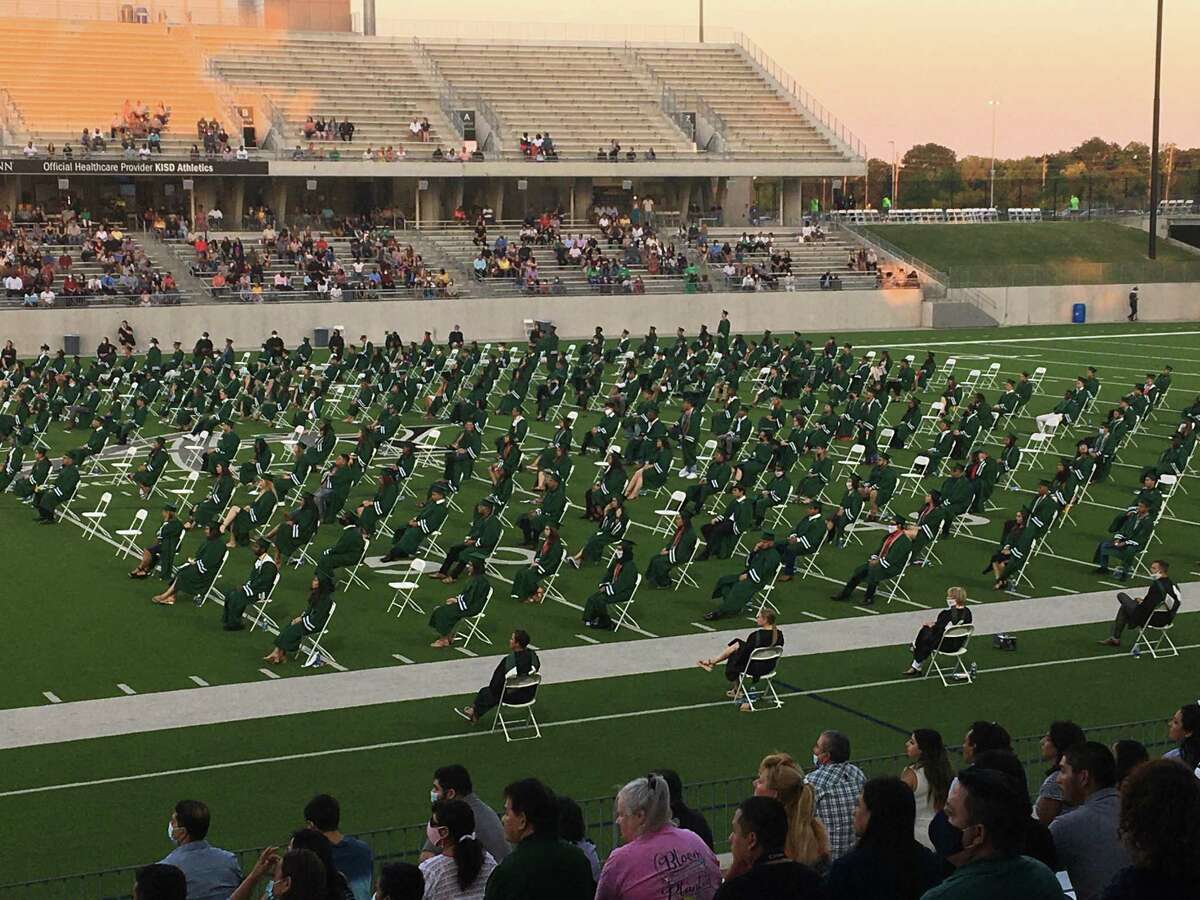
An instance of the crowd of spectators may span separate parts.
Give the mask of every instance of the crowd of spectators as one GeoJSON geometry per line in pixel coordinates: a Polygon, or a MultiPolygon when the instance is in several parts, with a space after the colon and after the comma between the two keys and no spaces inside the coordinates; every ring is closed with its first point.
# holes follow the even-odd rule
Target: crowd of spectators
{"type": "Polygon", "coordinates": [[[196,255],[191,272],[209,283],[214,297],[234,297],[243,302],[260,302],[310,292],[328,300],[374,299],[406,290],[427,299],[454,296],[454,281],[444,268],[434,270],[411,245],[402,244],[395,236],[362,220],[343,223],[338,236],[348,237],[349,258],[339,258],[330,237],[311,228],[276,229],[263,212],[266,223],[258,246],[245,247],[239,237],[210,240],[207,231],[187,235],[196,255]]]}
{"type": "Polygon", "coordinates": [[[51,219],[39,212],[23,211],[19,218],[0,211],[0,255],[6,299],[28,307],[47,307],[84,304],[91,298],[117,297],[143,305],[179,303],[177,287],[171,275],[158,270],[133,238],[119,227],[83,219],[68,210],[60,217],[51,219]]]}
{"type": "Polygon", "coordinates": [[[344,832],[337,799],[319,794],[297,812],[297,831],[262,853],[245,878],[235,855],[209,844],[210,812],[202,801],[181,800],[170,813],[167,832],[175,848],[161,862],[138,870],[133,900],[245,900],[270,878],[268,896],[301,900],[443,900],[450,897],[489,900],[645,900],[659,896],[706,900],[1049,900],[1062,897],[1065,880],[1078,900],[1192,900],[1200,883],[1200,705],[1192,702],[1175,713],[1167,734],[1177,746],[1156,761],[1138,741],[1096,742],[1071,722],[1052,722],[1042,745],[1051,768],[1032,803],[1025,770],[1004,727],[982,719],[971,724],[962,743],[963,766],[955,774],[942,736],[932,729],[916,729],[904,745],[909,764],[897,773],[868,777],[852,758],[850,738],[831,728],[816,734],[808,770],[785,752],[763,757],[750,795],[717,828],[729,827],[729,864],[722,870],[707,817],[687,805],[680,775],[664,768],[627,782],[615,798],[613,815],[620,842],[604,860],[589,837],[580,805],[532,777],[514,781],[495,795],[503,804],[489,805],[463,765],[445,765],[433,773],[430,813],[417,863],[387,862],[376,881],[373,848],[344,832]]]}
{"type": "Polygon", "coordinates": [[[548,131],[536,133],[531,140],[527,131],[523,133],[518,145],[521,153],[525,158],[537,161],[558,160],[558,154],[550,134],[548,131]]]}
{"type": "MultiPolygon", "coordinates": [[[[624,150],[618,140],[612,139],[607,149],[603,147],[597,148],[596,161],[618,162],[623,158],[627,161],[632,162],[638,160],[638,154],[635,148],[631,146],[624,150]]],[[[653,147],[648,147],[642,155],[644,161],[654,161],[657,157],[653,147]]]]}

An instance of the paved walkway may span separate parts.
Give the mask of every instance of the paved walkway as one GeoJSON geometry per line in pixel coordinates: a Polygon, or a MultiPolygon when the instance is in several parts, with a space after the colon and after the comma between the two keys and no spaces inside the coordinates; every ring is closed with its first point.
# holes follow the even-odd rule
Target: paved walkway
{"type": "MultiPolygon", "coordinates": [[[[489,679],[497,658],[493,656],[315,675],[65,703],[0,711],[0,750],[144,732],[441,697],[467,698],[489,679]]],[[[540,651],[545,684],[558,684],[691,668],[697,659],[713,656],[731,639],[748,633],[749,623],[742,623],[736,630],[540,651]]],[[[785,656],[793,657],[906,644],[933,612],[918,610],[789,625],[785,656]]],[[[1115,590],[973,606],[977,636],[1112,621],[1115,590]]],[[[1186,596],[1200,584],[1182,585],[1186,596]]]]}

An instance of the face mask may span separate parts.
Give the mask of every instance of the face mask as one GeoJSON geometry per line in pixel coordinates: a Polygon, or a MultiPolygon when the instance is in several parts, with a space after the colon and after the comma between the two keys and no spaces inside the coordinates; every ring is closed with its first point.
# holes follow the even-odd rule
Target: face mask
{"type": "Polygon", "coordinates": [[[276,900],[276,895],[274,891],[274,881],[269,881],[264,894],[264,900],[276,900]]]}
{"type": "Polygon", "coordinates": [[[178,842],[174,835],[176,828],[169,819],[167,830],[167,834],[168,840],[172,842],[177,844],[178,842]]]}
{"type": "Polygon", "coordinates": [[[439,847],[442,840],[440,833],[440,829],[432,824],[427,824],[426,830],[428,842],[435,847],[439,847]]]}
{"type": "Polygon", "coordinates": [[[820,766],[820,761],[818,755],[814,754],[812,756],[812,761],[814,766],[820,766]]]}
{"type": "Polygon", "coordinates": [[[953,608],[955,605],[955,600],[951,597],[947,597],[946,602],[948,607],[953,608]]]}
{"type": "Polygon", "coordinates": [[[430,800],[431,804],[439,801],[440,799],[438,792],[435,790],[430,790],[430,800]]]}

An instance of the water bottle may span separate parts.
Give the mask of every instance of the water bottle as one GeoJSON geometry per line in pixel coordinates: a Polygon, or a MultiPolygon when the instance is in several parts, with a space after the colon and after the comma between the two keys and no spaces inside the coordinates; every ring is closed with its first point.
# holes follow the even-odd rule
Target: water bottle
{"type": "Polygon", "coordinates": [[[969,674],[972,681],[974,681],[977,675],[978,668],[976,662],[971,662],[969,669],[969,674]]]}
{"type": "Polygon", "coordinates": [[[1131,656],[1135,659],[1140,658],[1141,652],[1140,645],[1136,644],[1132,647],[1131,656]]]}

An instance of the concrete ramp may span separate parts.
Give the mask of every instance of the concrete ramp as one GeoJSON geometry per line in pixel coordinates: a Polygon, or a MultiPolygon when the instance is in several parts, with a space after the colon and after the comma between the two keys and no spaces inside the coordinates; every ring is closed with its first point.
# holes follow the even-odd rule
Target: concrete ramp
{"type": "Polygon", "coordinates": [[[998,321],[974,303],[967,301],[946,300],[930,302],[932,315],[931,326],[936,329],[992,327],[1000,325],[998,321]]]}

